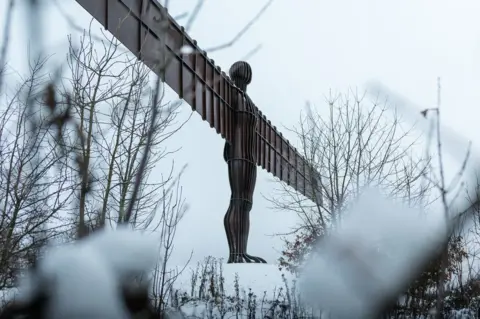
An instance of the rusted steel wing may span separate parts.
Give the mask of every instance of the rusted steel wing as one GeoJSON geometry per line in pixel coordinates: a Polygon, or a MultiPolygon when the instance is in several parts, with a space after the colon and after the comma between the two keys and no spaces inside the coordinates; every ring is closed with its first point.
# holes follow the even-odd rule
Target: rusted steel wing
{"type": "MultiPolygon", "coordinates": [[[[156,0],[75,0],[124,45],[158,75],[207,122],[225,139],[230,140],[232,134],[228,124],[232,120],[231,93],[236,91],[234,85],[227,76],[198,46],[195,40],[190,38],[183,27],[179,26],[163,7],[156,0]],[[180,48],[187,48],[197,54],[188,53],[180,48]]],[[[319,192],[314,191],[317,178],[313,179],[312,175],[319,176],[308,165],[304,158],[259,111],[261,115],[257,132],[258,149],[257,154],[257,164],[307,197],[318,203],[319,192]]]]}

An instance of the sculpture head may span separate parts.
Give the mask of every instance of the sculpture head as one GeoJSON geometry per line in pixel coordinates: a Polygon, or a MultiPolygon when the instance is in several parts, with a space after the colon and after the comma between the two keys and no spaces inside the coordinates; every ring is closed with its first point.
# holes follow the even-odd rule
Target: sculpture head
{"type": "Polygon", "coordinates": [[[251,83],[252,77],[252,69],[250,65],[246,62],[242,61],[238,61],[233,64],[230,69],[229,72],[230,77],[237,87],[241,89],[242,91],[246,92],[246,89],[247,85],[251,83]]]}

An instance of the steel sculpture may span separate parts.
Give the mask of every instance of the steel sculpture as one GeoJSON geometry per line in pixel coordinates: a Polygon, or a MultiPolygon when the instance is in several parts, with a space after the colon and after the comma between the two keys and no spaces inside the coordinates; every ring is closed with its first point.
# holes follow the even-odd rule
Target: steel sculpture
{"type": "Polygon", "coordinates": [[[250,223],[249,214],[252,208],[252,199],[256,181],[256,165],[260,166],[316,203],[321,204],[321,195],[318,187],[319,175],[255,105],[245,92],[252,78],[251,67],[245,62],[237,62],[231,66],[229,77],[197,46],[197,42],[189,37],[184,28],[180,26],[156,0],[75,0],[89,13],[166,83],[226,140],[223,156],[227,164],[231,193],[230,205],[224,218],[224,224],[230,252],[228,262],[233,263],[250,262],[265,263],[264,259],[246,254],[250,223]],[[188,46],[189,50],[182,50],[188,46]]]}
{"type": "Polygon", "coordinates": [[[230,251],[228,262],[252,262],[267,263],[261,258],[248,255],[246,250],[247,246],[249,230],[249,215],[252,207],[254,190],[257,176],[256,153],[256,143],[257,111],[253,103],[246,93],[247,85],[252,81],[252,71],[250,66],[245,62],[236,62],[230,69],[230,77],[234,83],[243,93],[242,95],[234,95],[232,101],[232,105],[234,112],[232,127],[233,132],[231,141],[226,141],[224,151],[224,158],[228,166],[228,172],[231,191],[230,203],[226,214],[224,218],[224,224],[230,251]]]}

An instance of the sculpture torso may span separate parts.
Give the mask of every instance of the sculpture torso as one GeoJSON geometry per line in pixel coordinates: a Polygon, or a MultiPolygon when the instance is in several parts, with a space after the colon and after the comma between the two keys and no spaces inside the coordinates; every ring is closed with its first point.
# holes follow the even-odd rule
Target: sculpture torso
{"type": "Polygon", "coordinates": [[[233,135],[231,143],[226,142],[224,156],[226,161],[234,159],[243,159],[253,163],[255,166],[256,154],[256,136],[257,114],[255,106],[249,97],[245,93],[244,98],[244,103],[233,103],[238,106],[236,110],[234,110],[233,128],[233,135]]]}

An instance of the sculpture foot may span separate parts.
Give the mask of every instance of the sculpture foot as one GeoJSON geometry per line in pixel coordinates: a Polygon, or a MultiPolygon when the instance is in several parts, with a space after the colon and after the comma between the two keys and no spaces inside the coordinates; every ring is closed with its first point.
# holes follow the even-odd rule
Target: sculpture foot
{"type": "Polygon", "coordinates": [[[263,258],[249,255],[250,254],[243,253],[239,253],[241,254],[231,255],[230,256],[227,262],[228,263],[267,263],[263,258]]]}

